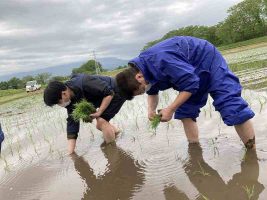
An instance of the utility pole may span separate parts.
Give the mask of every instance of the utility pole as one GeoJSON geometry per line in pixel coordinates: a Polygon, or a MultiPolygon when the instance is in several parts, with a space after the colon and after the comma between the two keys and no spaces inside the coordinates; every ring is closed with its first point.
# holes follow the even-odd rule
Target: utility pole
{"type": "Polygon", "coordinates": [[[93,56],[95,63],[95,70],[97,75],[100,74],[100,68],[96,59],[96,55],[94,50],[93,52],[93,56]]]}

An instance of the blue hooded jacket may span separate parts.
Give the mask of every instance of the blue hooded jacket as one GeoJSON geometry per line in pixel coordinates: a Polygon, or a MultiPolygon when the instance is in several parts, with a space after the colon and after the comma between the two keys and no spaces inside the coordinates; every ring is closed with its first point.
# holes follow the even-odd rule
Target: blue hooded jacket
{"type": "Polygon", "coordinates": [[[151,89],[147,93],[152,95],[157,94],[159,90],[164,90],[170,88],[172,88],[178,91],[187,91],[193,94],[201,87],[201,83],[198,74],[199,71],[203,70],[210,71],[211,65],[221,62],[221,56],[218,56],[219,53],[212,44],[205,40],[187,36],[177,36],[163,41],[149,48],[141,53],[140,55],[129,62],[137,66],[140,70],[148,82],[152,84],[151,89]]]}

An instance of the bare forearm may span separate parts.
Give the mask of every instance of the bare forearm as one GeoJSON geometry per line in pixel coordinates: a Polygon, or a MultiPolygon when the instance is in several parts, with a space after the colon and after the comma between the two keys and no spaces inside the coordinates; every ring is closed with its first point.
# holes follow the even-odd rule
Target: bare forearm
{"type": "Polygon", "coordinates": [[[113,98],[113,96],[111,95],[104,97],[98,110],[98,112],[103,113],[109,105],[111,101],[113,98]]]}
{"type": "Polygon", "coordinates": [[[154,112],[156,110],[159,100],[159,99],[158,95],[148,95],[148,112],[154,112]]]}
{"type": "Polygon", "coordinates": [[[184,91],[183,91],[181,92],[180,92],[178,96],[176,98],[173,103],[168,106],[173,112],[184,103],[191,97],[192,93],[184,91]]]}

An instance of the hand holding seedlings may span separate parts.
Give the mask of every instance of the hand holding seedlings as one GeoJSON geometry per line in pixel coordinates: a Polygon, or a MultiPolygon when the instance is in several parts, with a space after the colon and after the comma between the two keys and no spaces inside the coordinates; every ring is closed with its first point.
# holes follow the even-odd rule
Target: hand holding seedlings
{"type": "Polygon", "coordinates": [[[166,108],[165,108],[159,111],[159,113],[161,116],[161,117],[160,121],[163,122],[167,122],[171,120],[174,112],[174,110],[173,110],[168,107],[166,108]]]}
{"type": "Polygon", "coordinates": [[[148,117],[151,122],[157,114],[156,111],[150,111],[152,112],[148,112],[148,117]]]}
{"type": "Polygon", "coordinates": [[[90,115],[96,112],[96,110],[92,103],[89,102],[84,99],[83,100],[78,103],[77,102],[74,106],[75,108],[73,111],[72,116],[75,121],[79,122],[80,120],[80,119],[87,123],[89,122],[91,123],[93,119],[90,115]]]}
{"type": "Polygon", "coordinates": [[[90,114],[90,117],[93,119],[100,117],[102,114],[102,112],[98,110],[98,111],[92,114],[90,114]]]}

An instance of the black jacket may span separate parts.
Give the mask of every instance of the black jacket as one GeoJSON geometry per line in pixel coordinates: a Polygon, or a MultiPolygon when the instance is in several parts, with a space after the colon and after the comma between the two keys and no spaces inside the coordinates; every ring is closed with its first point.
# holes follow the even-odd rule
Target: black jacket
{"type": "Polygon", "coordinates": [[[68,113],[67,124],[67,130],[68,138],[71,139],[76,139],[78,135],[80,123],[79,122],[75,122],[71,116],[71,112],[72,113],[74,108],[74,104],[78,102],[83,99],[85,99],[90,102],[97,108],[100,106],[102,101],[104,97],[111,95],[118,92],[116,88],[116,83],[114,78],[106,76],[91,75],[83,74],[76,74],[78,75],[73,75],[70,80],[65,83],[67,87],[68,87],[74,92],[74,96],[71,100],[71,104],[70,105],[66,107],[68,113]]]}

